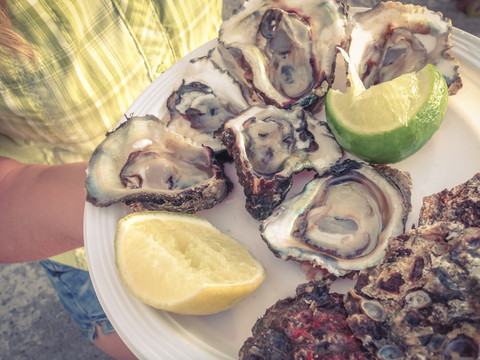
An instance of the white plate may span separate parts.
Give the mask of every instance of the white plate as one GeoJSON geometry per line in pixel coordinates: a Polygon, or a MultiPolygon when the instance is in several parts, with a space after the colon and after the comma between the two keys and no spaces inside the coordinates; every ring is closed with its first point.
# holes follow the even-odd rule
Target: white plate
{"type": "MultiPolygon", "coordinates": [[[[124,286],[118,276],[114,261],[113,241],[118,220],[127,213],[127,209],[119,205],[103,208],[98,208],[86,203],[84,224],[87,259],[94,286],[105,312],[124,341],[140,359],[234,359],[243,343],[251,334],[251,329],[257,318],[263,315],[266,309],[280,299],[293,295],[297,285],[306,280],[298,263],[281,261],[272,254],[260,237],[257,222],[250,217],[244,208],[243,190],[237,184],[233,193],[221,204],[210,210],[200,212],[222,231],[231,235],[247,246],[267,270],[267,277],[259,289],[241,303],[231,309],[218,314],[206,316],[181,316],[157,310],[142,303],[132,296],[124,286]]],[[[461,62],[460,71],[463,81],[463,87],[456,96],[450,97],[447,115],[439,130],[425,147],[407,160],[395,165],[399,168],[409,171],[413,180],[413,207],[408,226],[417,218],[423,196],[431,194],[464,182],[480,170],[480,39],[455,28],[452,53],[461,62]]],[[[140,115],[158,112],[163,99],[169,95],[176,80],[189,59],[202,55],[215,45],[214,41],[203,46],[181,60],[148,87],[126,113],[140,115]]],[[[293,193],[301,190],[305,180],[301,175],[296,178],[293,193]]],[[[236,184],[235,171],[230,164],[225,171],[236,184]]]]}

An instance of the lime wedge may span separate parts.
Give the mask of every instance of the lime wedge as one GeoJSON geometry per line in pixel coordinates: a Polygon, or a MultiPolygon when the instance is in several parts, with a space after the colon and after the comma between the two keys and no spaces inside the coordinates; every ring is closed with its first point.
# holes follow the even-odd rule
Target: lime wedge
{"type": "Polygon", "coordinates": [[[394,163],[402,160],[412,155],[424,146],[441,125],[446,113],[448,101],[448,90],[445,79],[437,68],[433,64],[428,64],[418,72],[405,74],[392,80],[364,89],[359,79],[355,78],[355,72],[351,78],[351,85],[344,94],[339,90],[330,89],[326,97],[325,105],[327,121],[339,144],[347,151],[367,161],[374,163],[394,163]]]}

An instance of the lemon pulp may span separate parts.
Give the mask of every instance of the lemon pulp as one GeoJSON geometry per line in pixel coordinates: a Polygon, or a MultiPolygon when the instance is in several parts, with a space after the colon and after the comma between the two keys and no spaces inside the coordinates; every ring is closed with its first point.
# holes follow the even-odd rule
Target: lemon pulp
{"type": "Polygon", "coordinates": [[[118,222],[115,240],[115,259],[120,278],[133,295],[146,304],[161,309],[178,313],[199,315],[215,313],[233,306],[257,288],[265,277],[265,270],[258,261],[254,259],[243,245],[217,229],[203,217],[176,213],[153,211],[129,214],[118,222]]]}

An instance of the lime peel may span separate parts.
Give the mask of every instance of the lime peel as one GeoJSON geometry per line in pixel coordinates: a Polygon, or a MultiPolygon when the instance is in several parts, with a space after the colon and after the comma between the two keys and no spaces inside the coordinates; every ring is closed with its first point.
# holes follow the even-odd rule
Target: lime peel
{"type": "Polygon", "coordinates": [[[365,89],[358,75],[354,66],[349,60],[347,54],[346,60],[349,67],[349,77],[351,85],[345,93],[332,89],[327,93],[325,104],[327,120],[337,140],[344,149],[363,159],[373,163],[393,163],[403,160],[423,147],[439,127],[445,116],[448,102],[448,90],[445,79],[434,65],[428,64],[421,70],[415,73],[408,73],[386,82],[365,89]]]}

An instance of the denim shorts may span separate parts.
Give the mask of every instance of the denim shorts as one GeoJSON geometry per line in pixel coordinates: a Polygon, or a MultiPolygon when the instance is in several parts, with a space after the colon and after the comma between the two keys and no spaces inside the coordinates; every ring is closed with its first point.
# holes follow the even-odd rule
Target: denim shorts
{"type": "Polygon", "coordinates": [[[97,337],[96,326],[100,327],[103,334],[106,335],[114,331],[112,324],[109,321],[100,304],[93,287],[88,271],[83,270],[72,267],[50,260],[41,260],[40,263],[44,268],[49,279],[56,291],[63,306],[70,314],[80,327],[83,335],[92,341],[97,337]]]}

